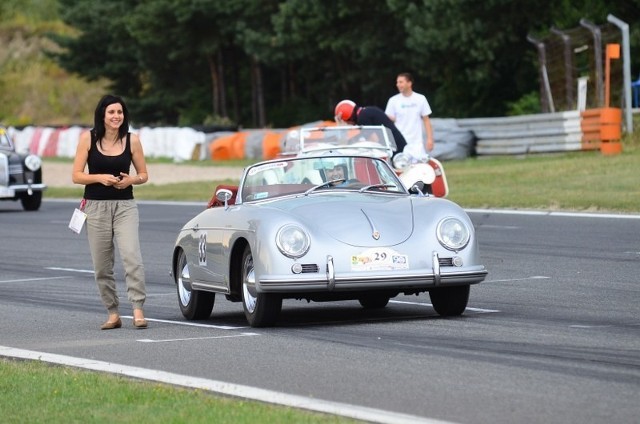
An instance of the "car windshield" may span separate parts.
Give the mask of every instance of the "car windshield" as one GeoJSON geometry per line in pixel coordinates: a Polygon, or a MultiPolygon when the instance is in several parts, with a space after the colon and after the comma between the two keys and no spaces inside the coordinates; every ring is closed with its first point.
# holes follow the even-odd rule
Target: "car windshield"
{"type": "Polygon", "coordinates": [[[390,130],[383,126],[333,126],[331,127],[303,128],[290,131],[287,135],[284,145],[284,152],[291,154],[311,154],[315,155],[327,152],[340,152],[340,154],[352,154],[380,157],[388,157],[397,149],[395,141],[390,130]]]}
{"type": "Polygon", "coordinates": [[[300,157],[260,163],[246,169],[240,189],[242,201],[250,202],[288,195],[308,195],[315,192],[325,192],[329,190],[336,190],[388,194],[406,194],[405,188],[385,161],[371,157],[353,156],[327,156],[325,157],[300,157]]]}

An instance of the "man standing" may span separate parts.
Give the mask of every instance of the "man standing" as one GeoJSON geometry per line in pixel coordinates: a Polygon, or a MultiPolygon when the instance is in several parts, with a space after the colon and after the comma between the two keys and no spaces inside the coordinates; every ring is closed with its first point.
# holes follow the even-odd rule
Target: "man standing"
{"type": "Polygon", "coordinates": [[[407,143],[404,152],[415,158],[422,158],[433,149],[434,144],[433,131],[429,117],[432,112],[429,103],[424,95],[414,92],[412,88],[413,78],[410,73],[399,73],[396,79],[396,86],[399,92],[388,100],[386,107],[385,112],[395,124],[404,137],[407,143]],[[426,133],[426,147],[424,141],[424,136],[426,133]]]}

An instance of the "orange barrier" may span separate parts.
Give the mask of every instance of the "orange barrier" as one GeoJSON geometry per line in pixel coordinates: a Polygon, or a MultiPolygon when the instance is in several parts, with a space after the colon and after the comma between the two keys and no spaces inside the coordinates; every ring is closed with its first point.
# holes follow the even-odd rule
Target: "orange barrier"
{"type": "Polygon", "coordinates": [[[276,158],[279,154],[281,150],[281,141],[284,134],[280,132],[270,132],[265,133],[263,140],[262,147],[262,155],[264,160],[272,159],[276,158]]]}
{"type": "Polygon", "coordinates": [[[219,160],[240,159],[244,158],[244,146],[246,142],[247,132],[239,132],[237,133],[223,137],[213,142],[210,147],[211,158],[214,160],[219,160]]]}
{"type": "Polygon", "coordinates": [[[589,109],[581,113],[582,146],[583,150],[587,150],[600,149],[601,153],[606,155],[619,154],[622,150],[621,138],[622,110],[619,108],[608,108],[589,109]]]}
{"type": "MultiPolygon", "coordinates": [[[[272,159],[278,157],[282,149],[283,139],[289,131],[311,125],[320,127],[336,125],[334,121],[322,121],[316,123],[293,127],[286,129],[243,131],[221,137],[213,141],[209,146],[210,158],[214,160],[245,159],[247,155],[246,144],[249,136],[254,137],[262,137],[262,141],[259,145],[261,150],[259,159],[272,159]]],[[[254,153],[253,149],[255,139],[252,138],[249,147],[249,156],[254,153]]]]}

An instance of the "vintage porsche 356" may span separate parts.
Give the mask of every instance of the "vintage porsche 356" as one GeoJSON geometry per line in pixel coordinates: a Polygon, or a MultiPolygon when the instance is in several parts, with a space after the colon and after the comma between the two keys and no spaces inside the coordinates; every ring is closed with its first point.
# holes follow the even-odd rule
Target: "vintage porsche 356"
{"type": "Polygon", "coordinates": [[[319,156],[295,156],[257,163],[246,168],[238,186],[218,187],[212,205],[187,222],[180,231],[174,246],[171,266],[181,311],[188,320],[206,319],[211,315],[216,293],[225,295],[228,300],[242,302],[246,318],[251,326],[270,326],[277,321],[285,298],[315,301],[358,300],[364,308],[382,308],[396,295],[428,292],[435,311],[442,316],[461,315],[467,306],[471,285],[483,281],[488,271],[481,263],[473,224],[463,209],[449,200],[423,194],[418,184],[407,189],[386,160],[369,156],[324,154],[319,156]]]}

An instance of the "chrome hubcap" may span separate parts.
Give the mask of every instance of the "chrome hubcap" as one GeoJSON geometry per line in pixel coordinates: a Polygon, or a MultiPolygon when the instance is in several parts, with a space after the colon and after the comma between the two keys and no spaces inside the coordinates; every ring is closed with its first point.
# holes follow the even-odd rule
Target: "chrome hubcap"
{"type": "Polygon", "coordinates": [[[249,291],[248,284],[255,285],[255,274],[253,264],[252,256],[248,256],[246,260],[244,265],[245,273],[245,277],[243,281],[243,301],[246,308],[249,313],[253,313],[255,309],[257,300],[249,291]]]}
{"type": "Polygon", "coordinates": [[[185,287],[184,281],[190,282],[190,275],[188,267],[185,261],[181,261],[181,266],[180,273],[178,279],[178,293],[180,302],[184,307],[188,306],[191,298],[191,291],[185,287]]]}

